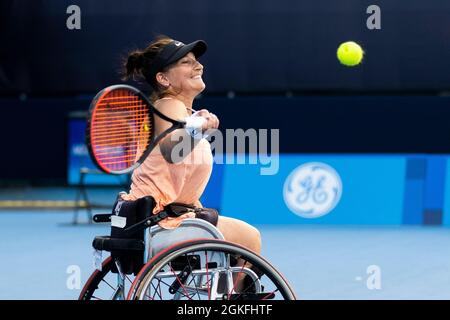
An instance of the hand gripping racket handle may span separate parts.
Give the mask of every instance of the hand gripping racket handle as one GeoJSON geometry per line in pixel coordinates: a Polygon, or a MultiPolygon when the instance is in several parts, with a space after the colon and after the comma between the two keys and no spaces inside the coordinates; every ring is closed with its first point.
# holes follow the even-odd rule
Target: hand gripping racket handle
{"type": "Polygon", "coordinates": [[[204,137],[202,133],[202,129],[203,125],[206,121],[207,120],[203,117],[199,116],[193,116],[193,115],[186,118],[185,119],[185,128],[190,135],[195,139],[200,139],[204,137]]]}

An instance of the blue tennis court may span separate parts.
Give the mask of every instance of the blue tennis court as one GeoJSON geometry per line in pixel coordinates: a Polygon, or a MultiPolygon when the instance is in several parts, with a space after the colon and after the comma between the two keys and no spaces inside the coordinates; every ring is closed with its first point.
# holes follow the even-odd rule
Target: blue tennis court
{"type": "MultiPolygon", "coordinates": [[[[263,241],[262,254],[280,270],[294,287],[300,299],[450,299],[450,229],[440,227],[404,226],[368,226],[268,225],[257,225],[261,232],[263,241]],[[375,266],[376,273],[370,266],[375,266]]],[[[109,225],[71,225],[72,211],[44,210],[34,211],[20,210],[0,212],[0,254],[3,262],[0,267],[0,299],[77,299],[80,289],[71,277],[79,269],[81,286],[93,270],[93,251],[91,243],[94,236],[109,234],[109,225]]]]}

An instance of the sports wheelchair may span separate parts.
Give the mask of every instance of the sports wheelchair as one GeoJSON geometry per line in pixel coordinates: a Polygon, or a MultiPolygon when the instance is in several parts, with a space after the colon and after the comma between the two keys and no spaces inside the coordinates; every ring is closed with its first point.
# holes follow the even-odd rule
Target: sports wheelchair
{"type": "Polygon", "coordinates": [[[123,201],[118,198],[111,214],[94,215],[94,222],[111,222],[111,235],[94,237],[93,249],[111,252],[111,256],[105,259],[89,278],[82,289],[79,300],[123,300],[127,299],[136,300],[264,300],[268,299],[287,300],[296,300],[294,291],[278,270],[261,256],[239,245],[225,241],[220,231],[211,223],[198,218],[185,218],[177,229],[162,229],[157,222],[168,216],[164,210],[158,215],[151,214],[154,204],[153,197],[146,197],[133,201],[125,201],[128,209],[123,211],[123,201]]]}

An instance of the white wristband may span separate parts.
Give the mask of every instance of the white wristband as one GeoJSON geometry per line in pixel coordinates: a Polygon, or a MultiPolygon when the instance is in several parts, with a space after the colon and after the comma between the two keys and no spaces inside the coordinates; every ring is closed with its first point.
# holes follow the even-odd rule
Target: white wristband
{"type": "Polygon", "coordinates": [[[195,139],[201,139],[206,137],[208,135],[203,135],[202,131],[202,127],[203,125],[206,121],[206,119],[200,116],[190,116],[184,119],[186,123],[185,127],[186,131],[195,139]]]}

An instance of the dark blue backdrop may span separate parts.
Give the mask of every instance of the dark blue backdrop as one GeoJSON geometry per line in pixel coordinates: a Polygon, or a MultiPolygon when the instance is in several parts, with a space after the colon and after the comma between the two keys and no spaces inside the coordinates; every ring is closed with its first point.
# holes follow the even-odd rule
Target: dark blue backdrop
{"type": "Polygon", "coordinates": [[[450,153],[449,100],[445,92],[450,90],[450,1],[444,0],[422,1],[380,0],[375,2],[367,0],[266,0],[250,1],[234,0],[222,1],[200,0],[183,1],[53,0],[1,0],[0,5],[0,102],[3,121],[1,128],[2,148],[0,181],[66,181],[67,113],[76,110],[87,111],[90,98],[103,87],[120,82],[119,72],[122,57],[131,49],[144,46],[157,34],[165,34],[186,42],[201,38],[209,42],[209,50],[204,57],[206,90],[203,98],[197,101],[197,106],[203,106],[220,115],[222,128],[280,128],[281,152],[288,153],[450,153]],[[349,40],[358,41],[367,52],[363,64],[355,68],[345,68],[336,61],[336,50],[340,42],[349,40]],[[367,30],[367,7],[373,3],[381,7],[381,30],[367,30]],[[67,7],[74,4],[81,8],[81,30],[70,30],[66,28],[67,7]],[[238,96],[228,100],[223,93],[234,90],[238,96]],[[285,92],[293,92],[293,98],[284,98],[285,92]],[[410,94],[401,97],[400,92],[410,94]]]}
{"type": "Polygon", "coordinates": [[[239,92],[264,92],[344,90],[369,91],[439,91],[450,89],[450,2],[446,0],[425,1],[421,0],[341,0],[258,0],[252,1],[232,0],[222,1],[200,0],[183,1],[163,0],[146,1],[130,0],[126,1],[112,0],[55,0],[49,1],[3,0],[0,5],[1,30],[0,37],[0,92],[13,93],[21,92],[46,94],[92,92],[117,81],[121,57],[132,48],[145,46],[155,35],[162,33],[186,42],[201,38],[209,42],[209,51],[203,60],[206,67],[205,77],[209,93],[225,92],[231,90],[239,92]],[[349,40],[358,41],[368,53],[361,67],[351,69],[341,66],[336,60],[336,49],[340,43],[349,40]],[[368,30],[366,26],[367,6],[377,4],[381,9],[381,30],[368,30]],[[81,10],[81,30],[68,30],[66,26],[67,6],[77,4],[81,10]]]}

